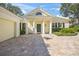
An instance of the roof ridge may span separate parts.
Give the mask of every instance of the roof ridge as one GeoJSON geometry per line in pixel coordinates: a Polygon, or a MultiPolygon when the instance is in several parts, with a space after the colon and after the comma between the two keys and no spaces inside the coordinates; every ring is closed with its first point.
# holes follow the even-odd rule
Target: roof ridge
{"type": "Polygon", "coordinates": [[[25,15],[27,15],[27,16],[31,13],[37,10],[39,10],[46,14],[50,16],[53,16],[50,14],[44,9],[40,7],[38,7],[34,9],[25,15]]]}

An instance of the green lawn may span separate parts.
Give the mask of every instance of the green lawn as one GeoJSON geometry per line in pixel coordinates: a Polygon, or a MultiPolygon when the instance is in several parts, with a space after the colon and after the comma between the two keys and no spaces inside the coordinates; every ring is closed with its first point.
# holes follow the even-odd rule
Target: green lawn
{"type": "Polygon", "coordinates": [[[58,32],[54,32],[55,35],[60,36],[74,36],[78,34],[76,33],[64,33],[58,32]]]}

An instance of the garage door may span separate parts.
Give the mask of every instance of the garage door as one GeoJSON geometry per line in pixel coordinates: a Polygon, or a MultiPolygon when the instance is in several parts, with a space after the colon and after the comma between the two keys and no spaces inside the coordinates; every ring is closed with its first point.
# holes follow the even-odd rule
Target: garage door
{"type": "Polygon", "coordinates": [[[13,22],[0,19],[0,42],[8,39],[14,37],[14,34],[15,30],[14,32],[15,23],[13,22]]]}

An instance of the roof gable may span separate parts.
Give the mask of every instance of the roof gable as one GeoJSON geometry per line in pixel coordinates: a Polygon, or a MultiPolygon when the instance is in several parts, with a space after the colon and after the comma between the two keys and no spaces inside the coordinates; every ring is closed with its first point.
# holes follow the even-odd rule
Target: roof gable
{"type": "Polygon", "coordinates": [[[41,8],[37,8],[35,9],[26,15],[29,16],[52,16],[50,14],[41,8]]]}

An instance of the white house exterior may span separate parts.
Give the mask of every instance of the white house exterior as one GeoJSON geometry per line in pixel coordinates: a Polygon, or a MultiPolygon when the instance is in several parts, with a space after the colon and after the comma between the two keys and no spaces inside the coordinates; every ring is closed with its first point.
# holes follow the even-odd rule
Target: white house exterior
{"type": "Polygon", "coordinates": [[[22,19],[18,17],[12,13],[5,9],[1,7],[0,8],[0,42],[11,38],[14,37],[18,37],[20,34],[20,30],[19,32],[20,28],[19,30],[20,19],[22,19]]]}
{"type": "Polygon", "coordinates": [[[47,34],[52,34],[52,32],[53,30],[51,29],[56,28],[68,28],[70,25],[69,21],[70,23],[70,19],[67,19],[54,16],[50,14],[41,8],[37,8],[35,9],[29,13],[23,16],[24,20],[23,19],[21,23],[25,23],[27,27],[26,28],[26,34],[31,33],[40,33],[44,34],[49,33],[47,34]]]}
{"type": "Polygon", "coordinates": [[[70,23],[70,19],[67,19],[54,16],[51,15],[47,12],[41,8],[37,8],[32,11],[26,15],[23,16],[23,18],[21,18],[17,16],[5,9],[1,7],[0,8],[0,42],[13,37],[17,37],[20,36],[20,30],[22,30],[23,26],[24,26],[26,33],[26,34],[33,33],[39,33],[44,34],[49,33],[47,34],[52,34],[52,32],[53,30],[51,29],[56,28],[64,28],[62,27],[67,28],[71,25],[70,24],[69,21],[70,23]]]}

